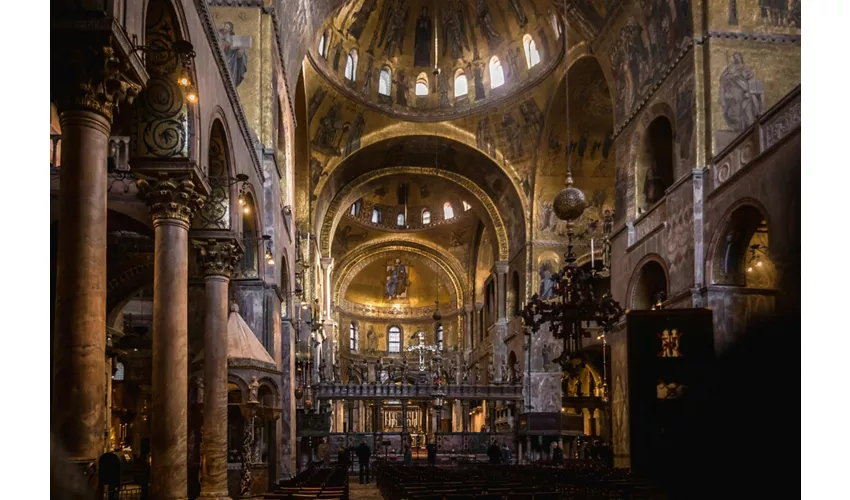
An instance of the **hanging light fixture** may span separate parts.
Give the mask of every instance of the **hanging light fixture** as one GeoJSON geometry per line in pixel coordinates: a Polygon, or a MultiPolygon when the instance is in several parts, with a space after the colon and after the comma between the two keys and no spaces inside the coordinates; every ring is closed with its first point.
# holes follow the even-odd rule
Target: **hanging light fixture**
{"type": "Polygon", "coordinates": [[[763,267],[763,262],[760,256],[761,255],[767,256],[768,249],[765,245],[755,244],[750,246],[750,258],[748,262],[748,266],[746,270],[747,273],[752,273],[755,269],[763,267]]]}
{"type": "MultiPolygon", "coordinates": [[[[551,298],[543,299],[535,293],[520,313],[529,341],[529,357],[531,350],[531,340],[544,323],[549,323],[553,337],[563,341],[563,351],[553,362],[559,363],[565,373],[573,372],[582,361],[583,338],[591,335],[582,325],[593,321],[601,328],[604,335],[610,332],[623,315],[623,308],[607,293],[597,300],[593,285],[594,279],[601,277],[596,269],[586,270],[576,264],[577,259],[573,249],[574,223],[583,213],[587,206],[586,197],[581,190],[573,186],[569,148],[567,148],[567,162],[565,188],[558,193],[553,201],[553,209],[557,217],[566,222],[568,240],[564,267],[556,274],[551,298]]],[[[564,38],[567,72],[565,76],[565,113],[568,138],[570,133],[569,84],[569,52],[568,40],[569,28],[566,17],[566,2],[564,2],[564,38]]],[[[607,374],[602,386],[607,388],[607,374]]],[[[533,409],[528,403],[526,409],[533,409]]]]}
{"type": "Polygon", "coordinates": [[[262,240],[266,241],[265,256],[267,262],[270,266],[274,266],[274,262],[272,250],[272,240],[270,235],[263,235],[262,240]]]}

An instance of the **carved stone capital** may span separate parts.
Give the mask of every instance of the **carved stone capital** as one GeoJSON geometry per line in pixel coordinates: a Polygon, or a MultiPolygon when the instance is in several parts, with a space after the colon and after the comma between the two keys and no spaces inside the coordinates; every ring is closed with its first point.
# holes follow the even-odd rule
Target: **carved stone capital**
{"type": "Polygon", "coordinates": [[[55,43],[51,50],[51,97],[60,112],[75,110],[93,111],[101,114],[111,121],[120,103],[125,102],[132,105],[133,99],[141,92],[141,85],[133,75],[132,65],[127,57],[122,57],[114,47],[116,43],[113,35],[101,33],[83,33],[72,38],[63,38],[55,43]]]}
{"type": "Polygon", "coordinates": [[[140,197],[147,202],[155,226],[162,220],[177,220],[189,225],[195,212],[203,206],[205,196],[197,192],[194,183],[186,178],[171,177],[163,173],[157,178],[141,177],[137,182],[140,197]]]}
{"type": "Polygon", "coordinates": [[[232,240],[223,240],[210,239],[206,240],[192,240],[192,244],[198,253],[197,256],[205,276],[211,276],[215,275],[219,276],[230,277],[242,254],[241,248],[232,240]]]}
{"type": "Polygon", "coordinates": [[[494,273],[498,275],[507,275],[509,268],[509,263],[506,261],[499,261],[494,264],[494,273]]]}

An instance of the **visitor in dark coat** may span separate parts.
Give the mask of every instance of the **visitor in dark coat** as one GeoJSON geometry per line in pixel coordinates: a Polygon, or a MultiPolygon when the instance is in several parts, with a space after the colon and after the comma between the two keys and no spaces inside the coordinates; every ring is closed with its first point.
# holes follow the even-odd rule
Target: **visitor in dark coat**
{"type": "Polygon", "coordinates": [[[99,473],[99,487],[104,488],[107,493],[108,500],[117,500],[121,481],[121,462],[117,454],[111,451],[100,456],[98,469],[99,473]]]}
{"type": "Polygon", "coordinates": [[[557,466],[564,466],[564,457],[563,450],[560,446],[556,445],[552,453],[552,465],[557,466]]]}
{"type": "Polygon", "coordinates": [[[369,462],[371,455],[371,449],[363,440],[356,449],[356,453],[358,458],[360,473],[359,472],[360,484],[364,484],[364,474],[365,476],[365,483],[368,484],[370,479],[369,462]]]}
{"type": "Polygon", "coordinates": [[[501,452],[498,446],[494,440],[490,446],[487,453],[489,458],[489,463],[496,465],[501,463],[501,452]]]}

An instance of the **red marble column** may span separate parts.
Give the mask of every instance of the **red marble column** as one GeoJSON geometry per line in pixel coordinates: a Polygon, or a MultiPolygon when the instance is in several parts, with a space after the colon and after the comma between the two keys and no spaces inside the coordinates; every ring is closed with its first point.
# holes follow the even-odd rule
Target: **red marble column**
{"type": "Polygon", "coordinates": [[[227,484],[227,343],[228,291],[229,280],[234,267],[240,258],[241,252],[235,243],[225,240],[210,240],[206,241],[193,241],[204,273],[206,307],[204,323],[204,392],[203,431],[201,445],[201,498],[222,500],[229,499],[227,484]]]}
{"type": "Polygon", "coordinates": [[[163,175],[157,180],[139,180],[138,184],[141,196],[149,202],[155,233],[153,331],[151,434],[151,498],[155,500],[187,499],[188,495],[187,444],[188,420],[188,231],[192,216],[203,201],[203,197],[196,192],[192,181],[175,179],[163,175]]]}
{"type": "Polygon", "coordinates": [[[87,461],[95,459],[104,451],[105,429],[104,415],[106,383],[104,372],[106,333],[106,275],[107,149],[111,123],[103,114],[89,110],[69,110],[61,114],[62,141],[60,179],[60,214],[55,308],[52,419],[53,432],[72,460],[87,461]]]}

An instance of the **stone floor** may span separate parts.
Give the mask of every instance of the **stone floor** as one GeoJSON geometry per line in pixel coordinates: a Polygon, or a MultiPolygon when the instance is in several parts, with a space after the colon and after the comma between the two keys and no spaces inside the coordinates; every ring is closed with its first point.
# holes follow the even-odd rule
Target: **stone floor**
{"type": "Polygon", "coordinates": [[[373,481],[368,484],[360,484],[358,478],[351,476],[349,482],[349,499],[366,500],[382,500],[383,498],[374,481],[373,481]]]}

